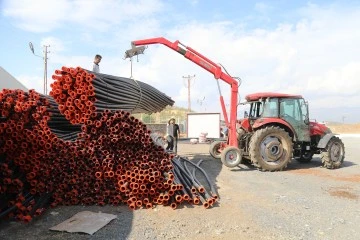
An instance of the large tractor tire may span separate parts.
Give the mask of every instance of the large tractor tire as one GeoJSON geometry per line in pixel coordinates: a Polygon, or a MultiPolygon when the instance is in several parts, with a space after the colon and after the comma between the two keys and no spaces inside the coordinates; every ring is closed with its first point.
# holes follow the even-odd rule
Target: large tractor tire
{"type": "Polygon", "coordinates": [[[242,159],[242,154],[240,149],[236,147],[232,146],[227,146],[221,153],[221,160],[222,162],[226,167],[233,168],[237,166],[241,163],[242,159]]]}
{"type": "Polygon", "coordinates": [[[215,141],[211,143],[209,149],[209,153],[212,157],[216,159],[220,159],[221,157],[221,153],[220,148],[221,150],[222,144],[225,142],[215,141]]]}
{"type": "Polygon", "coordinates": [[[295,159],[299,162],[302,163],[309,163],[312,159],[314,154],[310,152],[305,152],[307,153],[302,154],[302,156],[295,159]]]}
{"type": "Polygon", "coordinates": [[[331,138],[327,144],[326,148],[322,151],[321,155],[321,159],[324,167],[328,168],[329,169],[335,169],[340,167],[344,160],[345,156],[345,148],[343,143],[340,138],[334,136],[334,137],[331,138]]]}
{"type": "Polygon", "coordinates": [[[278,127],[274,126],[270,126],[257,130],[251,138],[250,143],[250,152],[251,160],[254,165],[258,167],[262,170],[269,171],[280,171],[284,169],[291,160],[293,152],[293,143],[291,138],[288,133],[284,130],[278,127]]]}

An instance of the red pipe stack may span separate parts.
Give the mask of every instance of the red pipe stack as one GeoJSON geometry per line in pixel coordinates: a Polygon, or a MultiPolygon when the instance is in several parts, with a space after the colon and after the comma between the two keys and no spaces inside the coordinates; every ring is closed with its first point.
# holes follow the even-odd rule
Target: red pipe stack
{"type": "Polygon", "coordinates": [[[94,105],[95,99],[95,95],[94,86],[91,84],[96,75],[87,72],[80,67],[72,68],[62,67],[62,70],[56,70],[55,73],[52,77],[54,81],[51,85],[52,90],[50,92],[50,96],[52,96],[58,104],[58,107],[60,111],[72,124],[83,123],[90,118],[91,114],[95,112],[96,109],[94,105]]]}
{"type": "Polygon", "coordinates": [[[191,199],[184,190],[182,184],[174,184],[173,166],[171,160],[174,156],[166,153],[162,147],[155,145],[146,126],[127,112],[106,110],[100,113],[96,112],[94,92],[91,82],[94,76],[79,68],[67,68],[63,67],[61,71],[55,71],[62,76],[52,76],[55,80],[50,93],[58,104],[59,109],[72,124],[82,124],[81,131],[75,141],[65,141],[55,135],[47,125],[51,116],[48,110],[52,108],[47,98],[41,96],[33,90],[26,92],[19,90],[10,90],[4,89],[0,94],[0,155],[0,211],[0,217],[15,217],[19,220],[27,222],[34,216],[40,215],[47,206],[84,204],[89,205],[95,204],[100,205],[108,204],[117,205],[125,202],[131,209],[143,207],[150,208],[155,204],[169,205],[174,208],[185,199],[194,204],[199,204],[199,198],[191,199]]]}

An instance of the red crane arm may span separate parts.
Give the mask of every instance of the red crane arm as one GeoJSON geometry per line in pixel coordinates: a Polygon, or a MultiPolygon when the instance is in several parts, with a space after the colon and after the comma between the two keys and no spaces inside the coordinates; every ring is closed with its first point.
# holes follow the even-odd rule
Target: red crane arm
{"type": "Polygon", "coordinates": [[[184,56],[186,58],[208,71],[214,75],[215,79],[220,79],[228,83],[231,87],[231,92],[230,115],[230,122],[229,122],[224,102],[223,96],[220,96],[220,101],[224,117],[225,122],[229,129],[229,145],[237,147],[236,126],[237,113],[238,91],[238,82],[233,78],[224,72],[222,70],[220,66],[209,59],[203,55],[191,48],[183,45],[178,41],[172,42],[162,37],[157,38],[153,38],[133,41],[131,43],[133,47],[138,46],[145,45],[158,44],[162,44],[170,48],[184,56]]]}

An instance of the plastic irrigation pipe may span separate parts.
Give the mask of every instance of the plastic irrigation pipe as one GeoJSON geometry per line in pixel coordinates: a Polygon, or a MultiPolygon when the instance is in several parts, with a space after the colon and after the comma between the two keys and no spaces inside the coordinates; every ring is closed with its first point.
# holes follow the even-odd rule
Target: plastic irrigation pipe
{"type": "Polygon", "coordinates": [[[182,177],[187,180],[188,188],[191,193],[191,188],[194,187],[197,189],[199,188],[199,185],[195,182],[193,181],[192,177],[187,174],[186,170],[185,170],[181,167],[179,165],[177,166],[181,171],[181,177],[182,177]]]}
{"type": "Polygon", "coordinates": [[[191,190],[189,186],[186,184],[188,184],[182,177],[180,172],[174,168],[174,172],[173,172],[175,177],[174,178],[175,180],[176,178],[178,183],[183,185],[183,189],[181,190],[184,194],[188,194],[190,197],[191,191],[191,190]],[[182,180],[182,181],[180,180],[181,178],[182,180]]]}
{"type": "Polygon", "coordinates": [[[217,192],[214,187],[212,183],[210,181],[206,172],[201,168],[195,164],[188,160],[184,158],[181,159],[184,161],[185,164],[185,161],[190,163],[191,164],[195,167],[194,170],[197,169],[199,169],[204,175],[207,181],[211,191],[212,192],[216,194],[217,194],[217,192]]]}
{"type": "MultiPolygon", "coordinates": [[[[201,183],[200,182],[196,177],[196,170],[201,166],[199,166],[203,160],[202,159],[195,165],[197,165],[197,168],[196,167],[193,168],[193,173],[192,173],[194,177],[198,182],[200,185],[201,183]]],[[[207,182],[209,188],[211,188],[211,185],[207,182]]],[[[184,166],[186,163],[187,162],[184,162],[184,166]]]]}
{"type": "Polygon", "coordinates": [[[212,183],[211,183],[207,174],[203,169],[199,167],[195,164],[188,160],[184,158],[179,157],[181,158],[179,159],[183,159],[181,160],[188,162],[199,169],[204,175],[210,186],[211,190],[211,192],[216,194],[217,196],[218,194],[215,188],[212,183]]]}
{"type": "MultiPolygon", "coordinates": [[[[165,101],[169,103],[166,104],[172,105],[174,102],[171,98],[167,96],[163,93],[149,85],[140,81],[136,81],[132,80],[126,82],[124,78],[118,78],[114,80],[113,79],[113,78],[104,77],[100,77],[95,74],[95,78],[93,82],[94,85],[99,85],[97,84],[104,85],[108,89],[109,85],[113,86],[115,85],[122,89],[126,89],[127,90],[131,89],[132,91],[133,92],[138,94],[141,92],[144,98],[147,94],[153,97],[156,96],[165,101]],[[131,86],[127,86],[123,83],[125,82],[131,86]],[[120,81],[122,81],[121,85],[120,81]],[[98,80],[99,82],[95,81],[98,80]]],[[[116,88],[115,88],[114,90],[121,90],[116,88]]]]}
{"type": "Polygon", "coordinates": [[[197,189],[200,188],[201,184],[191,173],[187,167],[185,162],[183,163],[184,165],[184,167],[187,172],[189,175],[190,176],[191,176],[193,184],[197,189]]]}
{"type": "Polygon", "coordinates": [[[182,174],[178,168],[174,167],[174,176],[176,176],[184,187],[185,188],[190,192],[191,192],[190,187],[191,186],[192,186],[191,182],[186,179],[184,179],[184,176],[183,178],[182,174]]]}

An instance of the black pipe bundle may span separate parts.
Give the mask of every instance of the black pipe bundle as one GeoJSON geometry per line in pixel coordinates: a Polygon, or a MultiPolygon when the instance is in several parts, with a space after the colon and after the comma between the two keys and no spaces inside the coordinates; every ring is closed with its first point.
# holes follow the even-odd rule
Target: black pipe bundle
{"type": "Polygon", "coordinates": [[[47,110],[50,114],[50,118],[48,122],[47,121],[48,126],[55,135],[63,140],[74,141],[76,140],[78,135],[81,131],[81,125],[79,124],[71,124],[69,120],[65,118],[65,117],[60,111],[58,105],[52,96],[40,94],[41,97],[47,99],[49,104],[47,110]]]}
{"type": "Polygon", "coordinates": [[[101,111],[106,109],[113,110],[123,110],[132,113],[152,113],[161,111],[168,105],[173,105],[174,101],[163,93],[149,85],[143,82],[128,78],[114,76],[100,73],[89,72],[95,75],[93,82],[95,89],[95,97],[97,100],[95,103],[96,108],[101,111]]]}
{"type": "Polygon", "coordinates": [[[176,156],[172,159],[173,167],[174,167],[172,171],[175,178],[174,183],[183,185],[182,193],[183,191],[183,196],[189,196],[189,198],[193,204],[197,204],[201,203],[205,208],[209,208],[211,206],[218,200],[218,194],[216,189],[214,185],[210,180],[207,174],[200,166],[202,159],[196,164],[188,159],[180,156],[176,156]],[[196,171],[202,174],[201,178],[196,178],[196,171]],[[191,171],[189,166],[193,167],[191,171]]]}
{"type": "Polygon", "coordinates": [[[149,85],[140,81],[137,81],[132,79],[97,73],[85,70],[79,67],[73,68],[62,67],[62,70],[56,70],[53,76],[54,81],[51,85],[50,94],[59,105],[60,113],[73,124],[85,123],[93,113],[100,113],[106,110],[110,110],[114,111],[121,110],[131,113],[152,113],[161,111],[168,105],[173,105],[174,101],[163,93],[149,85]]]}

